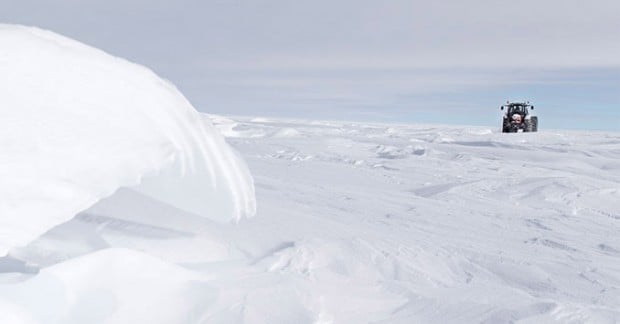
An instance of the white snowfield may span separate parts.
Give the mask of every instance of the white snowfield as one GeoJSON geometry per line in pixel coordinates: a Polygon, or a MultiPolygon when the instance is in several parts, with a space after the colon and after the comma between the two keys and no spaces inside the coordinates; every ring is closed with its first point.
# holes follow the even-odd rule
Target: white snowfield
{"type": "Polygon", "coordinates": [[[145,69],[36,28],[2,26],[0,32],[0,76],[0,148],[0,242],[9,255],[0,259],[0,323],[237,323],[302,324],[321,323],[618,323],[620,314],[620,134],[545,130],[538,133],[503,134],[490,128],[411,125],[375,125],[354,123],[204,116],[204,122],[176,90],[145,69]],[[221,140],[212,122],[247,162],[256,184],[257,217],[243,219],[254,211],[252,179],[243,164],[221,140]],[[235,223],[214,221],[226,218],[240,219],[235,223]]]}
{"type": "Polygon", "coordinates": [[[257,260],[251,262],[255,271],[266,271],[280,287],[252,287],[242,305],[279,317],[244,318],[239,322],[283,323],[620,323],[620,133],[545,131],[537,133],[501,134],[498,128],[404,125],[372,125],[356,123],[257,119],[231,119],[215,116],[213,120],[248,162],[256,180],[259,217],[242,225],[247,248],[257,260]],[[265,290],[292,295],[287,305],[296,299],[299,304],[284,309],[257,299],[265,290]]]}
{"type": "Polygon", "coordinates": [[[26,244],[51,228],[70,219],[102,198],[112,195],[119,188],[129,186],[139,192],[182,209],[211,219],[231,220],[253,215],[255,207],[252,179],[243,162],[236,157],[210,123],[201,119],[194,109],[173,85],[159,78],[147,68],[131,63],[51,32],[22,26],[0,25],[0,255],[5,255],[10,248],[26,244]]]}
{"type": "Polygon", "coordinates": [[[456,323],[617,323],[620,319],[620,133],[562,132],[503,134],[494,129],[470,127],[375,125],[331,122],[209,117],[243,155],[254,175],[259,205],[257,217],[235,224],[215,223],[126,187],[20,249],[13,249],[0,267],[14,271],[0,276],[0,322],[23,323],[456,323]]]}

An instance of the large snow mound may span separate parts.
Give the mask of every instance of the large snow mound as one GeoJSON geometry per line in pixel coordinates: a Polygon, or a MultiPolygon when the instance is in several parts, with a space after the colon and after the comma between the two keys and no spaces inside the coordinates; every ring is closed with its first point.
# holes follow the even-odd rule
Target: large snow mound
{"type": "Polygon", "coordinates": [[[196,309],[204,308],[206,303],[215,298],[216,290],[203,282],[206,277],[165,262],[143,253],[127,249],[106,249],[47,268],[36,276],[26,281],[5,285],[0,293],[0,310],[7,309],[0,314],[1,323],[197,323],[196,309]],[[156,284],[156,293],[152,293],[156,284]]]}
{"type": "Polygon", "coordinates": [[[219,221],[237,220],[254,215],[255,203],[253,181],[245,164],[225,142],[214,127],[200,115],[173,85],[161,79],[148,69],[51,32],[29,27],[0,24],[0,148],[0,255],[4,255],[11,247],[24,245],[47,230],[67,220],[124,186],[134,186],[134,190],[188,212],[219,221]]]}

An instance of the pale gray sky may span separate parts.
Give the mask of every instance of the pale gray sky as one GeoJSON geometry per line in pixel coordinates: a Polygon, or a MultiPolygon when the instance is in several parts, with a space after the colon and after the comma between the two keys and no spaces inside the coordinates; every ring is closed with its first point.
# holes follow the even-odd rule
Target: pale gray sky
{"type": "Polygon", "coordinates": [[[567,128],[620,129],[620,2],[605,0],[496,1],[482,0],[421,1],[319,0],[308,1],[256,0],[175,1],[171,0],[106,0],[11,1],[0,0],[0,22],[30,25],[52,30],[147,66],[174,82],[199,110],[221,114],[387,121],[481,124],[495,126],[499,115],[498,106],[507,99],[528,99],[538,105],[542,127],[567,128]]]}

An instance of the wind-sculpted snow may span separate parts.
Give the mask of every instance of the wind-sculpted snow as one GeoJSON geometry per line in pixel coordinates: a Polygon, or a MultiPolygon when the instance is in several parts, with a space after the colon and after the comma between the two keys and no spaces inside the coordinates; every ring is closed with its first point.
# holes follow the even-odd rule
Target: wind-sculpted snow
{"type": "Polygon", "coordinates": [[[411,125],[373,125],[357,123],[209,117],[243,155],[254,175],[260,209],[256,218],[234,224],[214,222],[132,188],[123,188],[23,247],[10,250],[10,258],[0,259],[0,294],[0,322],[125,323],[383,323],[615,323],[620,321],[620,216],[617,202],[620,198],[620,135],[615,133],[555,132],[504,134],[488,128],[411,125]]]}
{"type": "Polygon", "coordinates": [[[257,194],[265,216],[260,218],[263,224],[247,228],[273,232],[270,255],[261,255],[254,263],[302,288],[298,298],[305,301],[318,323],[505,323],[522,321],[536,323],[612,323],[620,321],[620,236],[620,210],[617,202],[620,198],[620,135],[613,133],[546,131],[528,134],[502,134],[495,129],[413,125],[372,125],[356,123],[257,119],[245,120],[219,120],[216,126],[229,130],[229,140],[244,154],[257,179],[257,194]],[[294,138],[277,137],[278,130],[297,130],[294,138]]]}
{"type": "Polygon", "coordinates": [[[0,25],[0,255],[4,255],[10,248],[26,244],[54,226],[70,219],[103,198],[112,195],[119,187],[130,186],[134,190],[191,213],[218,220],[238,219],[253,215],[255,207],[252,180],[245,165],[227,145],[208,121],[204,121],[173,85],[159,78],[148,69],[47,31],[20,26],[0,25]]]}
{"type": "Polygon", "coordinates": [[[127,249],[105,249],[43,270],[37,276],[26,281],[4,286],[0,291],[0,298],[12,302],[0,303],[0,309],[7,307],[9,311],[0,313],[0,322],[5,323],[130,323],[197,323],[198,319],[195,310],[206,306],[215,296],[215,289],[199,281],[206,279],[201,275],[139,252],[127,249]],[[152,286],[156,281],[157,285],[155,294],[152,286]]]}

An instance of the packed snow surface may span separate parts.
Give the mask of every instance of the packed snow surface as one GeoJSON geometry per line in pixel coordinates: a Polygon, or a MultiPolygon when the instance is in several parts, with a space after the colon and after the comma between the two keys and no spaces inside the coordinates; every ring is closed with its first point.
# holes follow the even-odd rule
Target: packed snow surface
{"type": "Polygon", "coordinates": [[[138,192],[186,211],[217,220],[239,219],[253,214],[255,206],[252,180],[246,166],[230,149],[209,121],[204,120],[175,88],[146,68],[109,55],[101,51],[48,31],[20,26],[0,25],[0,256],[4,256],[10,248],[26,244],[51,228],[72,218],[98,201],[127,186],[138,192]]]}
{"type": "Polygon", "coordinates": [[[255,180],[258,205],[257,217],[235,224],[214,222],[131,188],[124,188],[43,235],[25,247],[13,249],[0,265],[7,273],[0,275],[0,322],[25,323],[495,323],[615,323],[620,321],[620,177],[620,134],[558,131],[506,134],[488,128],[411,125],[376,125],[356,123],[210,117],[247,161],[255,180]]]}

